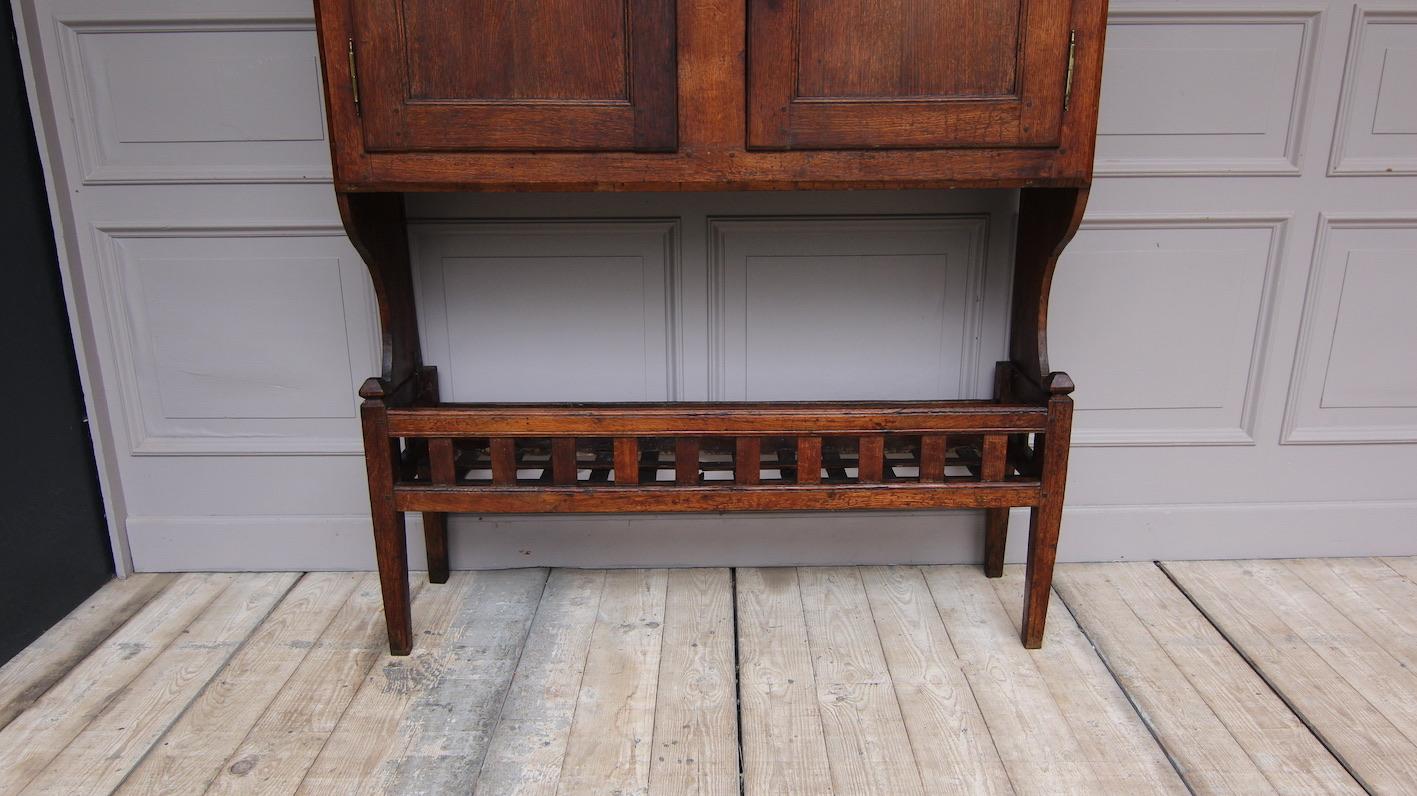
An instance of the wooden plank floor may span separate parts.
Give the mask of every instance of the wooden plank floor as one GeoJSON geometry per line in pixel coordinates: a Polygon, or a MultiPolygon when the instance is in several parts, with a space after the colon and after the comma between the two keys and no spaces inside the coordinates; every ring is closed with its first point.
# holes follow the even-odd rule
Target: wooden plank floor
{"type": "Polygon", "coordinates": [[[915,794],[970,793],[1110,794],[1411,793],[1417,786],[1417,559],[1318,559],[1298,561],[1188,562],[1062,565],[1044,649],[1027,652],[1017,642],[1023,571],[988,581],[976,567],[869,567],[594,571],[537,569],[457,573],[443,586],[413,578],[416,649],[407,659],[386,656],[377,578],[368,573],[142,575],[110,584],[0,671],[0,794],[37,793],[915,794]]]}

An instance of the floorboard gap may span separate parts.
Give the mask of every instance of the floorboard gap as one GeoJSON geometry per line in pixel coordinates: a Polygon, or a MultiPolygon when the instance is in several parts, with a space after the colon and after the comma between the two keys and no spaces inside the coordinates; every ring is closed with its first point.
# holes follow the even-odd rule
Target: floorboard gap
{"type": "Polygon", "coordinates": [[[1165,744],[1152,723],[1120,679],[1104,652],[1094,640],[1062,594],[1054,590],[1053,595],[1070,615],[1080,632],[1117,686],[1143,726],[1151,736],[1189,793],[1194,796],[1197,792],[1187,777],[1182,767],[1165,744]]]}
{"type": "Polygon", "coordinates": [[[1178,590],[1195,608],[1267,687],[1291,712],[1305,727],[1320,745],[1345,769],[1358,785],[1368,794],[1377,793],[1349,763],[1344,757],[1335,750],[1328,740],[1308,718],[1267,675],[1261,668],[1187,590],[1177,577],[1171,572],[1164,561],[1154,561],[1156,565],[1178,590]]]}

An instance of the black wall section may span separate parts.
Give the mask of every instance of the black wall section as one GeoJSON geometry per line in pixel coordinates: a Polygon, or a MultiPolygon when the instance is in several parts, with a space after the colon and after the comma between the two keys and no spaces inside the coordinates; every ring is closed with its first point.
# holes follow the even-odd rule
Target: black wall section
{"type": "Polygon", "coordinates": [[[0,11],[6,33],[0,44],[0,201],[0,366],[3,370],[3,429],[0,433],[0,662],[6,661],[112,577],[112,563],[74,353],[70,337],[45,190],[21,72],[13,19],[8,8],[0,11]]]}

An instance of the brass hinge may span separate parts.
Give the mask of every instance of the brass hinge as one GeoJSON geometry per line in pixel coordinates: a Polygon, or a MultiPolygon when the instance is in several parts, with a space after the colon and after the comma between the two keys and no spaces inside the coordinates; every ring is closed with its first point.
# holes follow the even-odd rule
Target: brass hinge
{"type": "Polygon", "coordinates": [[[1075,63],[1076,35],[1076,30],[1070,31],[1068,53],[1067,68],[1065,82],[1065,90],[1063,108],[1065,112],[1069,107],[1072,87],[1075,63]]]}
{"type": "Polygon", "coordinates": [[[360,97],[357,70],[355,45],[353,39],[349,37],[348,42],[348,62],[350,77],[350,83],[354,106],[357,115],[361,115],[360,97]]]}

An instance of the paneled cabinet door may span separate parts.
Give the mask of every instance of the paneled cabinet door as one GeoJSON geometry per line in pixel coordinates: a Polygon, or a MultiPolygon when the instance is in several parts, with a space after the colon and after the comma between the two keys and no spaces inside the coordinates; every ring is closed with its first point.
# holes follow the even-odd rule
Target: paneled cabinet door
{"type": "Polygon", "coordinates": [[[944,148],[979,146],[1055,146],[1059,141],[1069,54],[1071,0],[749,0],[749,147],[763,149],[944,148]]]}
{"type": "Polygon", "coordinates": [[[353,3],[355,30],[354,46],[365,148],[370,151],[483,150],[598,150],[651,151],[675,149],[677,139],[675,29],[675,0],[359,0],[353,3]]]}

